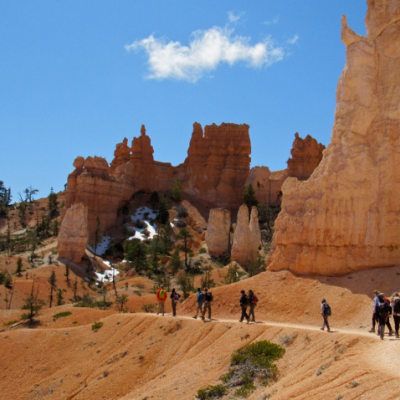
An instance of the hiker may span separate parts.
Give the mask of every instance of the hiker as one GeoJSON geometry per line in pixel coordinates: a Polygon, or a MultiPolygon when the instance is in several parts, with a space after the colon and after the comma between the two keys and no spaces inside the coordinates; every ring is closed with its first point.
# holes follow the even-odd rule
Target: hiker
{"type": "Polygon", "coordinates": [[[242,311],[241,316],[239,322],[243,322],[244,317],[247,321],[248,324],[250,320],[248,315],[247,312],[247,308],[249,305],[249,299],[244,290],[241,290],[241,295],[239,303],[242,311]]]}
{"type": "Polygon", "coordinates": [[[258,300],[257,296],[256,296],[252,290],[249,290],[248,295],[250,308],[249,311],[249,317],[251,321],[251,322],[255,322],[255,317],[254,310],[257,304],[258,300]]]}
{"type": "Polygon", "coordinates": [[[179,301],[179,300],[181,296],[176,292],[175,288],[173,288],[171,293],[170,295],[172,307],[172,311],[174,318],[176,315],[176,306],[179,301]]]}
{"type": "Polygon", "coordinates": [[[164,317],[164,308],[165,302],[167,299],[167,293],[164,289],[164,287],[165,286],[161,285],[156,294],[157,300],[157,314],[158,316],[160,312],[164,317]]]}
{"type": "Polygon", "coordinates": [[[197,319],[199,311],[200,311],[201,316],[203,313],[204,295],[204,293],[202,292],[200,287],[198,287],[197,290],[196,299],[197,297],[197,302],[196,315],[192,318],[197,319]]]}
{"type": "Polygon", "coordinates": [[[399,293],[396,292],[392,297],[391,306],[392,306],[393,316],[395,327],[395,337],[399,339],[399,335],[400,315],[400,297],[399,293]]]}
{"type": "MultiPolygon", "coordinates": [[[[390,317],[392,314],[392,312],[391,312],[386,321],[386,326],[388,327],[389,331],[389,336],[392,336],[393,335],[393,331],[392,327],[390,323],[390,317]]],[[[383,296],[383,300],[390,305],[390,300],[388,298],[384,297],[383,296]]]]}
{"type": "Polygon", "coordinates": [[[329,305],[323,297],[321,304],[321,314],[323,318],[323,323],[321,328],[319,329],[324,330],[325,326],[327,327],[327,331],[330,332],[330,327],[328,322],[328,318],[331,314],[331,309],[329,305]]]}
{"type": "Polygon", "coordinates": [[[379,293],[381,293],[377,290],[375,290],[373,291],[374,297],[374,302],[372,318],[372,328],[368,331],[375,334],[375,325],[378,320],[377,317],[376,308],[379,301],[378,298],[379,293]]]}
{"type": "Polygon", "coordinates": [[[384,300],[384,295],[385,294],[381,293],[378,296],[378,304],[376,308],[377,316],[379,320],[379,325],[378,332],[381,339],[382,341],[384,338],[384,328],[389,316],[392,312],[392,309],[389,303],[384,300]]]}
{"type": "Polygon", "coordinates": [[[213,296],[211,292],[208,292],[208,290],[206,287],[204,290],[204,303],[202,316],[202,320],[204,321],[206,312],[207,312],[208,309],[208,319],[211,320],[211,304],[213,300],[213,296]]]}

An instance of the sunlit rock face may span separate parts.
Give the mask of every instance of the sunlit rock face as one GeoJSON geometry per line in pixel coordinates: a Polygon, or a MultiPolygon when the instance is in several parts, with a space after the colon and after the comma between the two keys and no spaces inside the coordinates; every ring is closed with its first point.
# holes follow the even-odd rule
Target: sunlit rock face
{"type": "Polygon", "coordinates": [[[249,211],[247,205],[243,204],[239,209],[237,219],[237,225],[235,230],[231,254],[231,260],[238,262],[241,266],[248,267],[252,262],[257,260],[258,256],[258,250],[260,245],[261,237],[258,220],[258,212],[256,207],[252,207],[251,213],[249,219],[249,211]]]}
{"type": "Polygon", "coordinates": [[[268,268],[272,270],[288,269],[300,274],[316,273],[326,275],[339,275],[366,268],[391,266],[400,263],[400,107],[400,0],[368,0],[368,10],[366,19],[367,37],[358,35],[348,27],[346,17],[342,18],[342,40],[346,46],[346,64],[337,86],[337,104],[331,142],[325,151],[321,163],[308,180],[302,182],[294,178],[288,178],[282,187],[283,195],[282,210],[276,222],[273,249],[268,268]]]}
{"type": "Polygon", "coordinates": [[[216,257],[225,256],[229,254],[230,240],[231,217],[231,213],[227,210],[222,208],[216,208],[210,210],[206,234],[205,238],[208,249],[209,256],[216,257]]]}
{"type": "Polygon", "coordinates": [[[195,123],[187,157],[184,163],[185,176],[183,186],[183,191],[192,197],[196,197],[217,207],[221,207],[236,212],[242,201],[244,185],[249,173],[251,147],[249,133],[249,126],[245,124],[240,125],[228,123],[223,123],[218,126],[214,124],[205,127],[204,132],[200,124],[195,123]]]}
{"type": "Polygon", "coordinates": [[[57,249],[59,258],[63,258],[71,260],[76,263],[80,263],[85,252],[89,239],[89,235],[87,219],[88,211],[87,207],[81,203],[77,203],[68,209],[62,223],[58,239],[58,247],[57,249]]]}

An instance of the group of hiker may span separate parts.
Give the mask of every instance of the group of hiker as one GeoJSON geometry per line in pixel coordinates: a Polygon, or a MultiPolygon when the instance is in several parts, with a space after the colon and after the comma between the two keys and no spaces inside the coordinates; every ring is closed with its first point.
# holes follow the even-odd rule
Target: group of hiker
{"type": "Polygon", "coordinates": [[[372,328],[368,331],[375,334],[375,327],[377,322],[378,325],[377,333],[383,341],[384,335],[385,324],[389,330],[389,336],[393,336],[393,331],[392,327],[390,323],[390,316],[392,315],[394,320],[395,328],[395,337],[399,339],[400,311],[400,296],[397,292],[392,295],[390,299],[385,297],[384,293],[380,293],[377,289],[373,291],[374,297],[374,302],[372,318],[372,328]]]}
{"type": "MultiPolygon", "coordinates": [[[[394,332],[396,338],[399,338],[400,314],[400,293],[394,293],[390,299],[385,296],[377,290],[374,290],[374,302],[372,318],[372,328],[368,331],[375,334],[375,326],[378,325],[377,333],[383,341],[385,326],[389,328],[389,336],[392,336],[394,332]],[[393,316],[394,322],[394,331],[390,323],[390,316],[393,316]]],[[[259,299],[251,289],[247,293],[241,289],[239,303],[241,310],[240,323],[247,319],[247,323],[255,322],[255,308],[259,299]]],[[[207,313],[208,320],[211,320],[213,295],[206,287],[203,292],[199,286],[196,295],[196,314],[192,317],[196,320],[199,316],[204,322],[207,313]]],[[[323,319],[321,330],[325,330],[325,326],[330,333],[330,327],[328,319],[332,314],[331,308],[324,298],[321,302],[321,315],[323,319]]],[[[169,295],[161,285],[156,294],[157,300],[157,315],[161,313],[164,317],[164,305],[169,295]]],[[[176,317],[176,307],[181,297],[179,293],[173,288],[170,296],[172,308],[172,315],[176,317]]]]}
{"type": "MultiPolygon", "coordinates": [[[[196,299],[197,304],[196,313],[193,318],[196,319],[199,317],[204,321],[207,313],[207,318],[211,321],[212,311],[211,305],[213,300],[213,294],[206,288],[202,291],[200,287],[197,288],[196,299]]],[[[243,322],[245,318],[248,324],[250,322],[255,322],[255,315],[254,311],[258,301],[257,297],[252,290],[249,290],[247,296],[245,291],[241,289],[241,296],[239,302],[242,312],[239,322],[243,322]],[[247,310],[249,307],[249,312],[247,315],[247,310]]],[[[164,290],[164,286],[160,286],[156,294],[157,302],[157,315],[162,314],[164,317],[165,310],[164,306],[169,294],[164,290]]],[[[170,296],[172,308],[172,315],[176,317],[176,307],[181,297],[179,293],[173,288],[170,296]]]]}

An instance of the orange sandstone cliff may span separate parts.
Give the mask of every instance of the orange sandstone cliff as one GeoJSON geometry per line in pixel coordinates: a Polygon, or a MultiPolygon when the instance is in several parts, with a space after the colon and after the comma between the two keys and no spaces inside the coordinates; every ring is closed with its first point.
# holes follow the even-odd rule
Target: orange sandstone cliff
{"type": "Polygon", "coordinates": [[[400,195],[400,111],[399,107],[400,93],[400,0],[368,0],[368,10],[366,18],[367,37],[360,36],[350,29],[344,16],[342,20],[342,40],[346,46],[346,64],[337,86],[337,104],[331,142],[325,151],[322,161],[308,180],[303,182],[289,177],[282,187],[283,194],[282,211],[277,220],[272,254],[268,268],[272,270],[289,269],[300,274],[316,273],[326,275],[339,275],[366,268],[392,266],[400,263],[400,204],[398,200],[400,195]]]}

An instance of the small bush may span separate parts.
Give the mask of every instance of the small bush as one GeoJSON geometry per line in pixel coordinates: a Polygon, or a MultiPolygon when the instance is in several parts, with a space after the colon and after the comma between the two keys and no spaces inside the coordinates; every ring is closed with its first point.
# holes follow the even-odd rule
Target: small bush
{"type": "Polygon", "coordinates": [[[186,208],[182,205],[180,205],[175,209],[177,210],[177,214],[178,218],[182,219],[188,217],[188,212],[186,208]]]}
{"type": "Polygon", "coordinates": [[[142,306],[142,310],[147,313],[152,313],[155,308],[155,304],[147,304],[142,306]]]}
{"type": "Polygon", "coordinates": [[[97,331],[99,329],[103,326],[103,322],[96,322],[94,323],[93,323],[91,327],[92,329],[92,331],[97,331]]]}
{"type": "Polygon", "coordinates": [[[241,388],[235,391],[234,396],[237,397],[244,397],[244,398],[248,397],[250,393],[254,391],[256,388],[253,382],[249,382],[245,384],[241,387],[241,388]]]}
{"type": "Polygon", "coordinates": [[[227,389],[224,385],[220,385],[212,386],[210,385],[203,389],[198,390],[197,394],[197,398],[201,400],[212,400],[217,398],[221,398],[226,393],[227,389]]]}
{"type": "Polygon", "coordinates": [[[206,253],[206,249],[203,247],[202,246],[199,250],[199,254],[203,254],[206,253]]]}
{"type": "Polygon", "coordinates": [[[53,319],[56,319],[69,316],[72,315],[72,312],[68,311],[64,312],[61,312],[57,314],[53,315],[53,319]]]}
{"type": "Polygon", "coordinates": [[[179,228],[185,228],[187,226],[186,222],[182,219],[177,219],[179,220],[175,221],[175,225],[179,228]]]}

